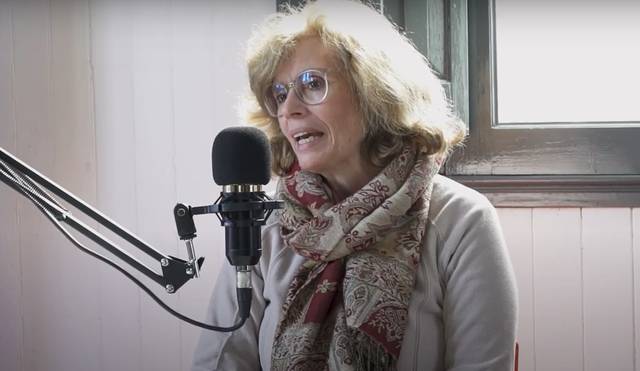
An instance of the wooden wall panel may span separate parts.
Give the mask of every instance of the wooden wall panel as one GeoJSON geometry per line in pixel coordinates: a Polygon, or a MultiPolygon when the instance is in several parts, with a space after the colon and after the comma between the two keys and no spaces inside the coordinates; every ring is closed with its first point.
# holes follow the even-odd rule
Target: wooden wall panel
{"type": "MultiPolygon", "coordinates": [[[[50,23],[48,2],[14,3],[13,13],[14,21],[14,69],[14,94],[17,131],[16,136],[16,154],[38,169],[53,169],[55,143],[47,138],[53,136],[49,118],[51,113],[50,106],[50,23]]],[[[56,343],[55,338],[63,338],[63,330],[56,326],[63,310],[59,298],[52,288],[47,288],[44,283],[59,283],[59,269],[56,257],[59,253],[63,238],[56,233],[50,223],[26,201],[20,200],[19,207],[18,237],[22,256],[22,269],[23,347],[23,368],[28,369],[42,369],[47,365],[56,367],[55,356],[65,350],[56,343]],[[45,246],[41,241],[49,241],[45,246]]]]}
{"type": "Polygon", "coordinates": [[[516,209],[507,208],[498,210],[505,233],[518,283],[519,293],[519,339],[521,346],[520,370],[569,369],[573,370],[614,369],[634,369],[633,358],[638,351],[634,333],[638,333],[637,277],[640,265],[637,258],[638,241],[630,236],[640,235],[637,209],[633,209],[633,219],[629,209],[516,209]],[[535,346],[532,352],[526,345],[527,334],[535,335],[535,346]],[[533,238],[532,256],[528,259],[526,246],[528,238],[533,238]],[[522,215],[533,212],[532,224],[522,215]],[[612,305],[602,303],[616,301],[615,309],[607,310],[612,305]],[[533,229],[530,235],[524,230],[529,223],[533,229]],[[535,323],[534,329],[526,330],[530,323],[535,323]]]}
{"type": "MultiPolygon", "coordinates": [[[[112,219],[134,233],[138,231],[136,201],[136,173],[133,86],[133,44],[132,27],[134,21],[130,3],[119,1],[99,1],[91,3],[92,44],[91,57],[93,69],[95,106],[97,175],[97,207],[112,219]]],[[[100,350],[102,367],[106,370],[142,370],[141,303],[141,291],[126,277],[111,267],[103,265],[98,269],[101,312],[100,350]]],[[[101,232],[110,237],[124,249],[133,253],[129,246],[100,227],[101,232]]],[[[133,274],[139,279],[143,275],[133,274]]]]}
{"type": "MultiPolygon", "coordinates": [[[[55,5],[45,1],[15,2],[14,14],[14,89],[17,131],[16,151],[19,156],[36,168],[46,172],[49,177],[89,201],[95,199],[95,164],[93,143],[94,131],[91,118],[88,58],[88,32],[87,1],[67,2],[55,5]]],[[[99,340],[97,293],[94,289],[95,276],[91,274],[97,265],[72,245],[30,204],[22,201],[20,210],[19,237],[22,256],[24,336],[23,340],[24,368],[58,370],[92,368],[98,361],[97,345],[99,340]]]]}
{"type": "Polygon", "coordinates": [[[510,208],[508,209],[498,209],[498,214],[500,219],[508,249],[515,273],[518,289],[519,318],[518,325],[517,340],[520,346],[519,371],[530,371],[535,370],[534,313],[534,299],[533,295],[534,289],[533,254],[532,219],[532,209],[524,209],[510,208]]]}
{"type": "MultiPolygon", "coordinates": [[[[150,244],[166,254],[176,256],[178,243],[176,236],[170,200],[175,200],[175,159],[173,109],[173,96],[171,56],[171,25],[170,18],[171,4],[169,0],[153,2],[139,1],[132,6],[133,18],[133,89],[135,140],[134,148],[136,202],[138,235],[150,244]]],[[[141,307],[142,370],[180,369],[180,349],[173,343],[180,338],[179,323],[147,296],[142,294],[141,307]]],[[[149,283],[150,287],[168,305],[176,309],[177,297],[166,293],[154,284],[149,283]]],[[[150,266],[159,272],[160,266],[156,261],[150,266]]]]}
{"type": "Polygon", "coordinates": [[[639,338],[640,334],[640,208],[634,208],[632,211],[632,224],[631,228],[632,236],[633,275],[633,294],[634,314],[633,328],[634,334],[633,338],[635,342],[634,347],[634,363],[635,369],[638,369],[638,360],[640,360],[640,342],[639,338]]]}
{"type": "Polygon", "coordinates": [[[633,270],[631,236],[631,216],[630,209],[582,209],[583,222],[582,227],[584,311],[584,335],[585,371],[614,370],[634,370],[633,297],[633,270]]]}
{"type": "Polygon", "coordinates": [[[533,252],[534,280],[535,344],[536,370],[583,370],[582,328],[582,278],[580,234],[580,209],[533,209],[533,252]]]}
{"type": "MultiPolygon", "coordinates": [[[[0,248],[0,359],[3,366],[9,370],[17,370],[22,368],[22,322],[21,255],[19,237],[15,232],[18,228],[18,201],[19,195],[0,182],[0,248]]],[[[0,50],[4,51],[0,55],[0,146],[6,150],[15,153],[16,149],[16,128],[13,95],[13,47],[12,4],[8,2],[0,2],[0,50]]]]}
{"type": "MultiPolygon", "coordinates": [[[[54,143],[54,152],[42,152],[41,155],[54,157],[50,173],[60,184],[90,204],[95,204],[96,199],[95,154],[95,130],[93,118],[92,87],[90,83],[88,0],[70,0],[61,2],[49,3],[50,25],[50,83],[49,88],[50,116],[45,119],[44,139],[54,143]]],[[[53,346],[52,360],[47,360],[44,368],[52,370],[89,369],[99,367],[99,321],[100,311],[96,272],[101,263],[82,252],[64,239],[51,249],[46,239],[39,242],[49,250],[46,254],[53,257],[52,261],[55,265],[53,280],[39,283],[54,295],[54,299],[47,309],[56,317],[48,323],[55,325],[55,337],[48,339],[53,346]],[[68,340],[59,341],[62,337],[68,340]]],[[[79,238],[84,244],[89,245],[89,239],[79,238]]]]}
{"type": "MultiPolygon", "coordinates": [[[[218,118],[220,101],[225,101],[225,95],[216,90],[223,83],[213,76],[219,68],[216,59],[225,54],[225,50],[217,45],[220,39],[211,36],[221,33],[219,26],[214,20],[219,6],[212,2],[186,1],[179,7],[173,7],[171,15],[172,70],[175,167],[175,189],[176,195],[173,204],[178,202],[193,206],[211,204],[215,199],[216,187],[212,180],[210,155],[212,139],[223,125],[218,118]]],[[[225,249],[218,242],[224,239],[223,229],[217,226],[215,216],[203,216],[195,218],[198,236],[194,241],[197,255],[201,256],[207,253],[201,277],[186,284],[177,295],[180,312],[197,320],[203,320],[207,305],[205,292],[211,292],[217,269],[216,263],[221,261],[224,256],[220,249],[225,249]]],[[[200,332],[200,328],[179,321],[181,337],[179,345],[180,353],[180,369],[189,369],[193,351],[200,332]]],[[[187,259],[186,248],[181,240],[178,247],[179,258],[187,259]]],[[[227,74],[234,76],[235,69],[231,69],[227,74]]],[[[172,230],[175,236],[175,226],[172,230]]]]}

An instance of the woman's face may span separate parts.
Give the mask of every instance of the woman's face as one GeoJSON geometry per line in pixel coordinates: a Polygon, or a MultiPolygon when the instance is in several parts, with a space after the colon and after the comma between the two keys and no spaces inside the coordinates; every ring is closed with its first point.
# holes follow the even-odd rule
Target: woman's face
{"type": "Polygon", "coordinates": [[[301,168],[328,177],[333,177],[363,163],[360,152],[361,145],[364,137],[364,133],[361,115],[358,110],[356,101],[346,80],[336,68],[337,60],[332,51],[324,47],[320,39],[316,37],[308,37],[298,42],[292,55],[280,65],[276,72],[274,83],[286,84],[292,81],[303,71],[310,69],[327,71],[328,93],[323,103],[312,105],[304,104],[291,88],[285,100],[281,102],[278,111],[278,120],[281,131],[285,135],[294,151],[301,168]]]}

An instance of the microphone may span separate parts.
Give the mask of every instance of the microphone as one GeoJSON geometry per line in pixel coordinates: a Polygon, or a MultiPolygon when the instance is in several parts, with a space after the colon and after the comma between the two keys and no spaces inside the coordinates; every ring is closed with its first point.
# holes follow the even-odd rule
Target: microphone
{"type": "Polygon", "coordinates": [[[223,187],[219,198],[211,208],[225,228],[225,254],[230,264],[236,267],[236,286],[240,316],[249,316],[251,297],[251,276],[250,267],[258,263],[262,253],[261,240],[261,228],[273,210],[283,207],[283,201],[272,201],[261,189],[270,181],[271,153],[268,139],[262,131],[253,127],[231,127],[223,130],[216,136],[212,148],[212,169],[215,183],[223,187]]]}
{"type": "Polygon", "coordinates": [[[216,136],[212,149],[212,164],[213,176],[215,183],[223,187],[221,195],[217,202],[221,207],[219,214],[222,218],[221,222],[225,229],[225,249],[227,258],[230,264],[236,266],[243,266],[256,265],[261,255],[261,223],[255,222],[264,218],[264,210],[259,207],[261,202],[265,200],[261,187],[269,182],[270,178],[271,159],[270,146],[267,138],[261,130],[251,127],[232,127],[223,130],[216,136]],[[259,208],[249,207],[253,205],[259,208]]]}
{"type": "MultiPolygon", "coordinates": [[[[271,157],[270,144],[265,134],[259,129],[252,127],[230,127],[221,131],[214,140],[212,148],[212,166],[214,182],[223,187],[219,197],[213,205],[193,207],[178,203],[174,209],[177,229],[181,240],[186,240],[188,252],[193,250],[192,240],[196,237],[196,229],[193,220],[193,215],[215,213],[225,230],[225,254],[229,262],[236,270],[236,286],[239,315],[241,319],[241,325],[250,314],[251,296],[251,272],[250,267],[258,263],[262,253],[261,240],[261,228],[274,210],[283,208],[284,202],[270,199],[262,190],[262,186],[268,184],[270,179],[271,157]]],[[[190,262],[195,254],[190,252],[190,262]]]]}

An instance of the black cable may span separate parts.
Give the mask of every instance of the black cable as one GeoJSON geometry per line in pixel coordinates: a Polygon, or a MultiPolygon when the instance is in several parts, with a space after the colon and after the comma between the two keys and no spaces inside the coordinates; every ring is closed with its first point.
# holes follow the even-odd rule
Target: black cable
{"type": "MultiPolygon", "coordinates": [[[[12,176],[9,176],[5,171],[1,170],[0,171],[7,178],[21,187],[17,190],[30,200],[63,234],[66,238],[82,251],[98,259],[111,266],[123,274],[137,285],[159,305],[168,312],[179,319],[198,327],[219,332],[230,332],[242,327],[248,317],[248,310],[245,308],[238,308],[241,315],[240,322],[231,327],[219,327],[203,323],[187,317],[171,308],[158,297],[145,285],[130,273],[119,266],[108,258],[83,246],[80,242],[76,240],[72,234],[64,228],[54,215],[42,205],[39,201],[34,198],[32,194],[43,196],[24,183],[24,179],[22,179],[8,169],[5,164],[0,161],[4,165],[5,169],[10,171],[12,176]]],[[[244,305],[239,306],[244,307],[244,305]]]]}

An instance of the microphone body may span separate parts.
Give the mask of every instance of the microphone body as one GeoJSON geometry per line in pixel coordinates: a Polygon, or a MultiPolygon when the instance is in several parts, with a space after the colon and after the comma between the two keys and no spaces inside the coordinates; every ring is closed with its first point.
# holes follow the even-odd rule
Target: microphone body
{"type": "Polygon", "coordinates": [[[231,127],[221,131],[215,138],[212,149],[212,164],[213,176],[215,183],[223,187],[220,197],[214,206],[222,224],[225,228],[225,252],[229,263],[235,266],[249,266],[257,264],[261,255],[261,226],[265,223],[270,204],[268,198],[262,190],[262,185],[266,185],[270,179],[271,157],[269,142],[263,132],[256,128],[250,127],[231,127]]]}
{"type": "Polygon", "coordinates": [[[264,201],[265,196],[263,192],[227,192],[223,191],[219,203],[224,210],[228,204],[239,211],[229,211],[221,213],[222,223],[225,228],[225,254],[230,264],[236,266],[248,266],[257,264],[261,256],[262,251],[261,244],[261,229],[262,223],[258,222],[265,219],[266,209],[259,209],[260,203],[264,201]]]}
{"type": "Polygon", "coordinates": [[[250,267],[258,263],[262,253],[261,240],[261,228],[273,210],[284,207],[282,202],[271,200],[262,190],[262,185],[266,185],[270,179],[271,157],[269,142],[265,134],[257,128],[247,127],[233,127],[222,130],[215,138],[212,149],[213,180],[223,188],[219,198],[211,208],[225,228],[225,254],[230,264],[236,267],[236,287],[240,316],[245,318],[249,316],[251,297],[251,274],[250,267]]]}

